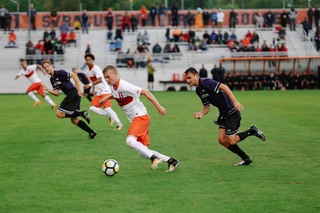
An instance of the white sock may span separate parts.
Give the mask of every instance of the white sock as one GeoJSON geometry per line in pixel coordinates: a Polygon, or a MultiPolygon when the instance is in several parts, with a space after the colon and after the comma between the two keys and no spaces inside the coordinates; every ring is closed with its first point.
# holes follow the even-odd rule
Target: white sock
{"type": "Polygon", "coordinates": [[[158,152],[153,150],[150,150],[155,156],[161,159],[162,159],[163,162],[166,162],[171,158],[158,152]]]}
{"type": "Polygon", "coordinates": [[[100,108],[94,106],[90,106],[89,109],[94,112],[100,115],[107,116],[108,116],[107,112],[100,108]]]}
{"type": "Polygon", "coordinates": [[[146,147],[148,146],[145,146],[141,143],[137,141],[137,139],[133,136],[128,136],[126,140],[127,145],[132,148],[136,150],[141,155],[145,157],[150,159],[150,158],[153,154],[153,152],[146,147]]]}
{"type": "Polygon", "coordinates": [[[120,121],[120,120],[117,115],[112,109],[111,107],[108,107],[104,109],[107,113],[110,118],[114,120],[117,124],[119,126],[123,126],[121,122],[120,121]]]}
{"type": "Polygon", "coordinates": [[[53,105],[55,104],[50,97],[46,95],[44,98],[51,106],[55,106],[53,105]]]}
{"type": "Polygon", "coordinates": [[[28,95],[35,101],[39,101],[39,99],[35,96],[33,92],[29,92],[28,95]]]}

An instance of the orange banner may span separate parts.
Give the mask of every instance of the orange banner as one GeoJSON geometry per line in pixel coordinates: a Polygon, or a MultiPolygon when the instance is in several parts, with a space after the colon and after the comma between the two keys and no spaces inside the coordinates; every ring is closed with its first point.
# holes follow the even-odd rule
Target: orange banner
{"type": "MultiPolygon", "coordinates": [[[[237,26],[253,25],[255,21],[255,17],[258,13],[263,14],[267,13],[269,10],[236,10],[237,18],[237,26]]],[[[97,11],[95,12],[87,12],[90,17],[89,21],[89,25],[94,28],[106,28],[106,23],[105,18],[106,12],[102,11],[97,11]]],[[[75,20],[80,18],[82,12],[58,12],[57,23],[58,28],[63,22],[67,23],[69,27],[73,27],[73,24],[75,20]]],[[[12,21],[11,26],[15,28],[28,28],[28,16],[24,13],[12,13],[12,21]]],[[[50,16],[50,12],[38,12],[36,18],[36,28],[47,28],[51,27],[50,16]]],[[[113,11],[114,17],[114,27],[119,26],[121,23],[122,16],[124,15],[125,11],[113,11]]],[[[297,9],[298,15],[297,19],[297,23],[302,22],[307,15],[307,9],[297,9]]],[[[280,24],[280,14],[284,11],[281,9],[275,9],[271,11],[275,14],[276,19],[274,24],[280,24]]],[[[184,17],[187,11],[179,11],[179,25],[182,26],[184,25],[184,17]]],[[[229,26],[229,18],[230,10],[223,10],[225,15],[224,22],[224,26],[229,26]]],[[[139,11],[128,11],[129,15],[134,14],[138,17],[138,20],[140,20],[139,11]]],[[[166,25],[169,26],[171,18],[169,11],[166,18],[166,25]]],[[[212,11],[207,10],[211,15],[212,11]]],[[[193,14],[197,13],[194,9],[193,14]]],[[[158,24],[158,20],[156,20],[156,24],[158,24]]]]}

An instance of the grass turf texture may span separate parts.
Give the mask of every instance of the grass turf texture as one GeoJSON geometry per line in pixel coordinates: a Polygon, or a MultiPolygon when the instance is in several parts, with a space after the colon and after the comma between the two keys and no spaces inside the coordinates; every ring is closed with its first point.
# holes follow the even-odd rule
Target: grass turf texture
{"type": "MultiPolygon", "coordinates": [[[[218,114],[214,107],[209,114],[201,120],[193,120],[193,112],[201,109],[201,102],[194,92],[158,92],[154,93],[160,102],[168,111],[166,118],[162,118],[146,99],[142,98],[151,116],[151,148],[179,159],[181,163],[177,170],[172,173],[163,173],[168,164],[162,162],[157,170],[149,170],[150,161],[141,157],[125,144],[126,132],[129,124],[115,102],[113,107],[126,127],[123,131],[114,131],[109,125],[108,119],[91,112],[91,126],[99,133],[94,140],[87,140],[87,134],[71,124],[70,119],[59,119],[44,100],[37,108],[33,108],[33,101],[26,95],[1,95],[0,144],[0,212],[21,212],[25,213],[50,212],[171,212],[295,212],[320,212],[320,192],[319,187],[320,163],[319,159],[320,141],[319,127],[320,91],[288,91],[284,92],[259,91],[255,92],[235,92],[236,97],[245,107],[242,117],[241,131],[255,124],[264,131],[267,137],[267,142],[262,142],[253,136],[239,144],[254,160],[253,164],[247,167],[236,167],[232,165],[240,159],[217,143],[217,127],[212,123],[218,114]],[[120,173],[113,177],[108,177],[101,172],[101,164],[108,158],[115,158],[120,163],[120,173]]],[[[89,102],[83,97],[81,109],[88,109],[89,102]]],[[[54,99],[59,104],[64,95],[54,99]]]]}

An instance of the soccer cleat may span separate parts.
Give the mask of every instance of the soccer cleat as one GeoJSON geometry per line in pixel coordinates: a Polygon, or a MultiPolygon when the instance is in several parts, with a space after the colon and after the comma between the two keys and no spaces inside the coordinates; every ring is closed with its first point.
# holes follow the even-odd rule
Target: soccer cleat
{"type": "Polygon", "coordinates": [[[255,133],[253,134],[261,140],[261,141],[265,141],[266,139],[266,137],[262,131],[258,129],[255,125],[254,125],[250,127],[250,130],[255,133]]]}
{"type": "Polygon", "coordinates": [[[156,158],[153,159],[151,165],[151,169],[156,169],[158,167],[158,163],[159,165],[162,161],[162,159],[156,157],[156,158]]]}
{"type": "Polygon", "coordinates": [[[57,104],[54,104],[52,107],[53,110],[56,110],[57,106],[57,104]]]}
{"type": "Polygon", "coordinates": [[[115,130],[119,131],[123,129],[123,126],[118,126],[113,130],[115,130]]]}
{"type": "Polygon", "coordinates": [[[114,120],[111,118],[109,118],[110,124],[108,125],[112,126],[114,124],[114,120]]]}
{"type": "Polygon", "coordinates": [[[171,172],[175,170],[179,164],[179,161],[173,158],[172,160],[174,160],[170,163],[168,163],[168,169],[164,172],[171,172]]]}
{"type": "Polygon", "coordinates": [[[251,158],[248,158],[244,159],[239,162],[233,165],[238,166],[244,166],[248,165],[252,163],[252,159],[251,158]]]}
{"type": "Polygon", "coordinates": [[[81,117],[82,117],[86,120],[89,125],[90,123],[90,117],[87,111],[85,109],[81,115],[81,117]]]}
{"type": "Polygon", "coordinates": [[[33,107],[37,107],[41,102],[42,101],[38,100],[34,103],[33,107]]]}
{"type": "Polygon", "coordinates": [[[92,131],[94,132],[89,133],[88,139],[94,139],[97,134],[96,131],[92,131]]]}

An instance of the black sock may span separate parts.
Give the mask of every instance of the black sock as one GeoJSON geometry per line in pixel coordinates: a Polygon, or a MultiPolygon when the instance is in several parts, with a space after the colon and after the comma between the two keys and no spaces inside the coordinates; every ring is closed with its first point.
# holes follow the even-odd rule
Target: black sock
{"type": "Polygon", "coordinates": [[[152,161],[156,158],[158,158],[154,155],[153,154],[150,158],[151,162],[152,161]]]}
{"type": "Polygon", "coordinates": [[[86,124],[86,123],[81,120],[80,119],[77,125],[79,127],[83,130],[89,133],[95,132],[86,124]]]}
{"type": "Polygon", "coordinates": [[[250,130],[247,130],[236,134],[239,136],[240,140],[241,141],[245,139],[249,136],[251,136],[255,134],[254,130],[248,129],[250,130]]]}
{"type": "Polygon", "coordinates": [[[166,162],[171,163],[175,160],[172,158],[171,158],[166,162]]]}
{"type": "Polygon", "coordinates": [[[228,148],[230,151],[236,154],[243,159],[249,158],[249,156],[243,151],[241,149],[237,144],[233,144],[235,145],[230,145],[228,148]]]}

